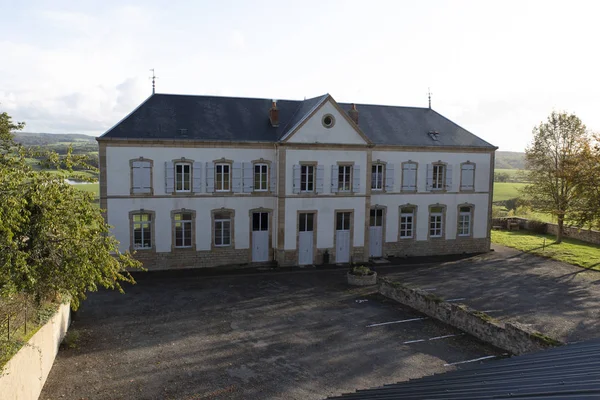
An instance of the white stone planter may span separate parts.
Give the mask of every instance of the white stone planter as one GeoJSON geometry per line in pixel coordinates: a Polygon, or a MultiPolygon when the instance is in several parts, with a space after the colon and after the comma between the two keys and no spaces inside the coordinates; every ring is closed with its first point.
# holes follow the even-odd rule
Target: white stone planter
{"type": "Polygon", "coordinates": [[[370,275],[363,276],[355,275],[348,273],[347,274],[348,284],[352,285],[353,286],[368,286],[375,285],[377,281],[377,273],[373,271],[374,272],[370,275]]]}

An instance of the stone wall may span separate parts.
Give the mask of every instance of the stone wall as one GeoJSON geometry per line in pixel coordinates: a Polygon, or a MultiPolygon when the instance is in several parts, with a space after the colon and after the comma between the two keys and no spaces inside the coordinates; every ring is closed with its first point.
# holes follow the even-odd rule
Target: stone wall
{"type": "Polygon", "coordinates": [[[213,267],[229,265],[241,265],[251,263],[251,253],[250,249],[221,249],[213,251],[197,251],[184,249],[186,250],[177,250],[174,252],[160,252],[138,251],[134,254],[134,258],[142,262],[144,267],[150,270],[162,270],[175,269],[196,268],[213,267]]]}
{"type": "Polygon", "coordinates": [[[0,375],[0,397],[4,400],[38,400],[44,384],[51,369],[60,344],[66,333],[70,323],[70,304],[62,304],[56,314],[41,328],[31,338],[5,366],[0,375]]]}
{"type": "Polygon", "coordinates": [[[409,288],[398,283],[387,280],[383,278],[378,278],[378,292],[385,296],[459,329],[487,343],[516,355],[542,350],[553,346],[563,344],[523,325],[516,323],[502,323],[495,320],[483,313],[472,309],[464,305],[455,303],[448,303],[429,292],[417,289],[409,288]]]}
{"type": "MultiPolygon", "coordinates": [[[[564,237],[568,237],[585,242],[600,245],[600,231],[592,230],[569,226],[563,226],[563,233],[564,237]]],[[[519,228],[530,231],[538,231],[541,227],[541,232],[556,236],[558,232],[558,225],[553,223],[544,223],[524,218],[515,217],[510,219],[519,224],[519,228]]],[[[506,218],[497,218],[493,220],[493,225],[498,226],[506,227],[506,218]]]]}
{"type": "Polygon", "coordinates": [[[422,256],[461,254],[482,253],[490,251],[490,238],[460,238],[458,239],[431,239],[426,241],[406,240],[401,240],[397,242],[384,242],[383,252],[385,256],[405,257],[422,256]]]}

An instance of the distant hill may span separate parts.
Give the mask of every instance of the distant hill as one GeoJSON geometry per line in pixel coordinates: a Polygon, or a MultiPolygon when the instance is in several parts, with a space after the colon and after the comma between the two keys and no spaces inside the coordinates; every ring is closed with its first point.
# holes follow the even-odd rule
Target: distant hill
{"type": "Polygon", "coordinates": [[[500,169],[525,169],[525,153],[523,152],[496,151],[495,164],[495,168],[500,169]]]}
{"type": "Polygon", "coordinates": [[[56,134],[44,133],[22,132],[15,132],[15,141],[24,145],[25,146],[42,146],[46,145],[80,143],[82,144],[87,143],[92,143],[96,145],[96,141],[94,136],[92,136],[81,134],[56,134]]]}

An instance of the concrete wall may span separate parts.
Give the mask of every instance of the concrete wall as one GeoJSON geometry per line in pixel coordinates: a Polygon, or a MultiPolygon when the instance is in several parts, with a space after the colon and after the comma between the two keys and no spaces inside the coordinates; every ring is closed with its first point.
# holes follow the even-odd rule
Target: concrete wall
{"type": "Polygon", "coordinates": [[[70,323],[70,304],[62,304],[57,312],[19,351],[5,366],[0,375],[0,397],[4,400],[37,400],[52,366],[60,344],[65,335],[70,323]]]}
{"type": "Polygon", "coordinates": [[[417,289],[408,288],[396,282],[392,282],[381,278],[378,281],[378,291],[385,296],[417,310],[431,317],[453,326],[479,339],[516,355],[542,350],[561,343],[547,337],[521,324],[513,323],[503,323],[493,320],[486,315],[461,304],[447,303],[428,292],[417,289]]]}

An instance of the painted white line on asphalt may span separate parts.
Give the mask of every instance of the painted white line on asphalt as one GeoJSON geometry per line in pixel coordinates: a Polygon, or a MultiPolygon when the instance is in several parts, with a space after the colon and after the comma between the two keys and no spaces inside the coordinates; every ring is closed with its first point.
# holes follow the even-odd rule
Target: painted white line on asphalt
{"type": "Polygon", "coordinates": [[[475,362],[488,359],[495,358],[499,356],[492,355],[490,356],[486,356],[475,359],[463,361],[452,363],[444,364],[444,366],[450,366],[468,363],[475,362]]]}
{"type": "Polygon", "coordinates": [[[416,318],[404,320],[395,321],[380,323],[371,324],[366,326],[367,327],[372,327],[381,326],[385,325],[402,323],[409,322],[424,320],[428,319],[428,317],[424,317],[420,318],[416,318]]]}
{"type": "Polygon", "coordinates": [[[452,299],[444,300],[447,302],[454,302],[459,301],[466,300],[466,298],[454,298],[456,299],[452,299]]]}
{"type": "Polygon", "coordinates": [[[461,333],[459,334],[446,335],[442,336],[425,339],[421,339],[408,341],[403,342],[403,344],[408,344],[421,342],[437,340],[453,337],[466,335],[464,334],[466,333],[461,333]]]}
{"type": "Polygon", "coordinates": [[[504,310],[498,309],[496,310],[487,310],[481,311],[485,313],[497,312],[501,312],[504,310]]]}

